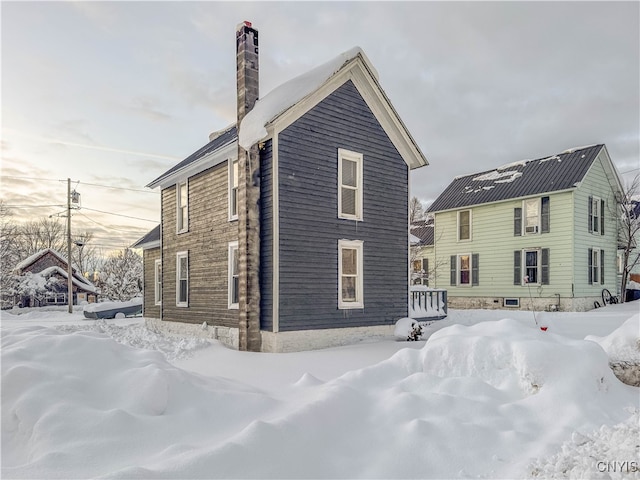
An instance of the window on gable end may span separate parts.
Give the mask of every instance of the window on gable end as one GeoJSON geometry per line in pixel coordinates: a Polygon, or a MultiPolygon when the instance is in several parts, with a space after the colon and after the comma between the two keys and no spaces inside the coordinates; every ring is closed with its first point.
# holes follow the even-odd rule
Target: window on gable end
{"type": "Polygon", "coordinates": [[[363,293],[363,241],[338,240],[338,309],[364,308],[363,293]]]}
{"type": "Polygon", "coordinates": [[[342,149],[338,149],[338,218],[357,220],[362,220],[363,216],[363,158],[362,154],[342,149]]]}
{"type": "Polygon", "coordinates": [[[588,201],[589,221],[589,232],[596,234],[604,235],[604,220],[603,215],[605,207],[605,201],[597,197],[590,196],[588,201]]]}

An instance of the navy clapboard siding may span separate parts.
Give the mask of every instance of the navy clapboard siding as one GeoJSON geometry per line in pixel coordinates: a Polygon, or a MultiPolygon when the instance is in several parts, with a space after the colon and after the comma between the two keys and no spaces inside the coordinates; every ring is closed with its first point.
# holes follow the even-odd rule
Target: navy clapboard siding
{"type": "Polygon", "coordinates": [[[260,225],[260,252],[261,263],[260,270],[260,284],[261,292],[260,307],[261,311],[260,318],[260,329],[268,331],[273,330],[273,236],[273,207],[272,184],[272,141],[268,140],[260,153],[260,170],[261,174],[260,185],[261,189],[260,208],[260,216],[261,220],[260,225]]]}
{"type": "MultiPolygon", "coordinates": [[[[278,145],[280,252],[279,313],[279,331],[285,331],[390,324],[407,315],[408,284],[407,279],[407,228],[408,168],[353,84],[349,81],[279,134],[278,145]],[[337,154],[339,147],[363,153],[364,189],[364,204],[363,221],[337,219],[337,154]],[[364,309],[338,310],[337,247],[339,239],[364,241],[364,309]]],[[[264,215],[270,211],[270,195],[262,198],[264,215]]],[[[263,312],[264,326],[271,326],[271,312],[263,312]]],[[[269,240],[263,238],[263,251],[268,257],[269,240]]],[[[263,280],[270,276],[263,256],[263,280]]],[[[270,180],[263,170],[262,180],[270,185],[270,180]]],[[[263,298],[263,308],[273,299],[263,298]]]]}

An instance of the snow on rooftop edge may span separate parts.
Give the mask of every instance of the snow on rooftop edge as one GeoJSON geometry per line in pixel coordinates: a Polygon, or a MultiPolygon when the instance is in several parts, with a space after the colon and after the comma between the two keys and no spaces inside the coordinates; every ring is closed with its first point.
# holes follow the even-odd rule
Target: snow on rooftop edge
{"type": "MultiPolygon", "coordinates": [[[[257,100],[254,107],[241,122],[238,134],[238,142],[244,149],[248,150],[267,135],[265,125],[276,116],[295,104],[316,90],[336,73],[341,70],[344,65],[359,55],[366,59],[366,56],[361,48],[356,46],[325,63],[280,85],[263,97],[257,100]]],[[[365,60],[375,77],[378,78],[377,72],[373,68],[369,62],[365,60]]]]}

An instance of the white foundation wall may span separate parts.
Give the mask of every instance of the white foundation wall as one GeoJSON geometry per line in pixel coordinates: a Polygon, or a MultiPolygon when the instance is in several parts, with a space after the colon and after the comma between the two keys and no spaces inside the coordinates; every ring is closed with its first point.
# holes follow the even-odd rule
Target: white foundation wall
{"type": "Polygon", "coordinates": [[[588,311],[594,309],[596,300],[603,307],[602,298],[598,297],[563,298],[551,297],[540,298],[536,297],[505,297],[511,299],[515,298],[519,300],[519,307],[510,307],[504,306],[504,297],[457,297],[449,296],[447,300],[449,309],[490,309],[513,310],[559,311],[576,312],[588,311]]]}
{"type": "Polygon", "coordinates": [[[359,327],[346,328],[281,332],[277,333],[262,331],[262,352],[282,353],[301,351],[314,350],[345,345],[356,343],[360,341],[364,338],[372,338],[393,336],[395,325],[387,325],[383,326],[359,327]]]}
{"type": "Polygon", "coordinates": [[[177,336],[186,336],[217,340],[226,346],[235,349],[239,349],[239,329],[235,328],[178,322],[164,321],[159,319],[145,318],[145,325],[151,330],[177,336]]]}
{"type": "MultiPolygon", "coordinates": [[[[395,325],[298,331],[276,333],[261,331],[262,341],[262,352],[273,353],[281,353],[314,350],[357,343],[363,339],[377,338],[393,336],[395,325]]],[[[151,330],[177,336],[186,336],[217,340],[226,346],[237,350],[239,346],[239,329],[219,326],[166,321],[146,317],[145,324],[151,330]]]]}

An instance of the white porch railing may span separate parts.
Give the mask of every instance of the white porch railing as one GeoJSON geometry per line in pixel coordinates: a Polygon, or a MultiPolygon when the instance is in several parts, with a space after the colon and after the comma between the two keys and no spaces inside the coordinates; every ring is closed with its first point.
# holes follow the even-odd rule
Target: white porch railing
{"type": "Polygon", "coordinates": [[[433,320],[446,318],[447,314],[447,291],[443,289],[435,289],[424,286],[411,286],[409,294],[409,317],[418,320],[429,319],[433,320]]]}

